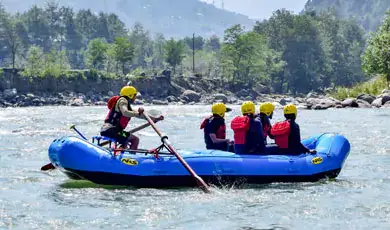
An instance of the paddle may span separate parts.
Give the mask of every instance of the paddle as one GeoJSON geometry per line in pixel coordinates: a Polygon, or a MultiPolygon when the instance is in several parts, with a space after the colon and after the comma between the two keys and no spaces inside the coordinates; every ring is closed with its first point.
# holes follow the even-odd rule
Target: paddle
{"type": "Polygon", "coordinates": [[[144,113],[143,113],[145,118],[146,118],[151,125],[152,127],[155,131],[161,138],[161,140],[166,146],[170,151],[170,152],[174,154],[182,164],[197,182],[198,185],[204,192],[209,193],[210,191],[209,186],[204,182],[202,178],[197,175],[187,163],[176,151],[170,143],[167,136],[162,136],[162,135],[151,118],[150,118],[148,114],[144,113]]]}

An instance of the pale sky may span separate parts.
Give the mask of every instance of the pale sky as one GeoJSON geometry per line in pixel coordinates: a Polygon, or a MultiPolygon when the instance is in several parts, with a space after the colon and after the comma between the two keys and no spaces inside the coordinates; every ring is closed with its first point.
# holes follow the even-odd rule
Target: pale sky
{"type": "MultiPolygon", "coordinates": [[[[272,14],[272,12],[278,9],[284,8],[291,11],[295,13],[299,13],[303,9],[305,4],[308,0],[224,0],[225,9],[247,15],[253,19],[265,19],[269,18],[272,14]]],[[[222,0],[214,0],[216,6],[221,7],[222,0]]],[[[205,2],[212,3],[213,0],[200,0],[205,2]]]]}

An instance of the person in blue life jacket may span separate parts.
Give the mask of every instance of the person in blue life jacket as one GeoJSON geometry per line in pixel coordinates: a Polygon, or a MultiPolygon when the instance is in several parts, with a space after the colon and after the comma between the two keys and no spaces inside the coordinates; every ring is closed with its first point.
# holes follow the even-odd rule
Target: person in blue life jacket
{"type": "MultiPolygon", "coordinates": [[[[128,132],[124,131],[130,121],[133,117],[142,119],[146,119],[143,115],[144,109],[140,107],[138,111],[134,111],[131,106],[134,102],[136,100],[137,92],[136,88],[132,86],[124,86],[120,92],[120,96],[114,96],[110,98],[107,104],[109,111],[105,119],[100,131],[100,135],[116,139],[121,146],[119,148],[126,149],[130,143],[130,149],[134,150],[138,149],[139,141],[138,137],[128,132]]],[[[155,121],[162,120],[165,118],[163,116],[157,117],[152,117],[151,115],[151,119],[155,121]]]]}
{"type": "Polygon", "coordinates": [[[200,125],[200,129],[204,129],[204,140],[206,145],[206,149],[211,149],[234,152],[233,146],[233,142],[226,138],[226,128],[225,121],[224,117],[226,112],[230,112],[232,110],[226,107],[225,103],[214,103],[211,109],[212,115],[205,118],[200,125]]]}
{"type": "Polygon", "coordinates": [[[271,124],[270,119],[272,119],[274,108],[275,110],[275,106],[271,103],[269,102],[265,102],[260,105],[260,112],[258,115],[258,116],[260,119],[262,124],[263,130],[264,142],[266,146],[267,144],[267,137],[274,139],[273,135],[271,133],[271,129],[272,125],[271,124]]]}
{"type": "Polygon", "coordinates": [[[271,134],[274,136],[275,142],[277,145],[280,153],[292,155],[299,155],[305,153],[316,153],[316,150],[311,150],[306,147],[301,143],[300,128],[298,124],[295,121],[297,117],[297,107],[293,104],[289,104],[284,107],[284,117],[287,119],[284,121],[278,122],[273,125],[271,129],[271,134]]]}
{"type": "Polygon", "coordinates": [[[235,153],[240,154],[261,154],[265,152],[265,146],[264,141],[263,130],[260,118],[255,116],[255,104],[251,101],[245,101],[241,106],[242,116],[238,116],[234,118],[231,122],[231,127],[234,132],[234,143],[235,153]]]}

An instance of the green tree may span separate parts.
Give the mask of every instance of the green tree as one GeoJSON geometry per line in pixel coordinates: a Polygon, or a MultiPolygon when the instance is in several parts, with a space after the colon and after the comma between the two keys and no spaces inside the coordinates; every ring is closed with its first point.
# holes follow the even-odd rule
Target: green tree
{"type": "Polygon", "coordinates": [[[363,63],[363,70],[368,74],[372,75],[376,75],[376,74],[385,76],[389,85],[390,79],[390,19],[390,12],[386,12],[386,17],[383,23],[368,42],[367,47],[362,57],[363,63]]]}
{"type": "Polygon", "coordinates": [[[120,66],[121,66],[122,72],[124,74],[125,74],[127,65],[131,64],[132,60],[134,56],[134,47],[132,43],[128,41],[128,39],[124,37],[119,37],[115,39],[114,45],[115,55],[115,59],[120,66]]]}
{"type": "Polygon", "coordinates": [[[171,39],[166,42],[165,47],[166,61],[173,69],[174,74],[176,71],[176,67],[181,64],[182,61],[184,57],[184,44],[181,40],[177,41],[171,38],[171,39]]]}
{"type": "Polygon", "coordinates": [[[104,65],[104,63],[106,59],[106,52],[108,48],[108,45],[105,40],[100,38],[96,38],[96,39],[91,40],[89,44],[88,45],[87,54],[86,65],[95,69],[102,69],[104,65]]]}
{"type": "Polygon", "coordinates": [[[25,66],[25,68],[22,74],[25,76],[32,77],[34,76],[37,77],[41,75],[41,73],[43,65],[44,61],[43,63],[44,56],[42,48],[37,46],[31,46],[28,51],[27,56],[27,62],[25,66]]]}
{"type": "Polygon", "coordinates": [[[257,81],[264,81],[268,79],[270,74],[274,71],[278,71],[275,65],[279,63],[279,60],[275,62],[278,57],[278,53],[268,47],[267,42],[264,36],[254,32],[249,32],[245,33],[243,27],[239,25],[235,25],[225,31],[224,42],[222,45],[222,60],[226,75],[231,76],[233,85],[240,84],[245,84],[249,86],[253,85],[257,81]],[[269,69],[274,69],[270,73],[269,69]],[[271,62],[268,60],[274,60],[271,62]]]}
{"type": "Polygon", "coordinates": [[[21,53],[23,47],[19,35],[19,31],[23,30],[23,25],[16,17],[11,15],[6,12],[2,6],[1,4],[0,6],[0,37],[2,37],[3,38],[6,45],[8,51],[11,55],[12,64],[12,68],[15,69],[16,60],[16,56],[20,53],[21,53]]]}

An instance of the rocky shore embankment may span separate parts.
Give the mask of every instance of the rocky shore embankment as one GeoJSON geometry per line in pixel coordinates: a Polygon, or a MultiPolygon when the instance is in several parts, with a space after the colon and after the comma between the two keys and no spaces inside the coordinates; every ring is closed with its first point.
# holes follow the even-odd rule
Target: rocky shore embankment
{"type": "Polygon", "coordinates": [[[373,108],[386,107],[390,108],[390,90],[383,90],[380,95],[374,95],[362,94],[355,98],[349,98],[341,101],[331,97],[315,93],[310,93],[304,96],[295,96],[270,94],[270,90],[266,86],[258,85],[242,89],[234,90],[227,83],[222,86],[218,80],[214,81],[197,77],[180,77],[172,78],[169,73],[164,71],[161,75],[152,77],[138,76],[127,76],[126,78],[112,79],[99,75],[90,76],[88,72],[77,72],[73,78],[66,77],[55,79],[31,79],[13,74],[4,74],[0,79],[0,107],[19,107],[34,106],[57,105],[77,106],[100,105],[105,105],[110,97],[117,94],[122,86],[126,85],[129,80],[139,90],[141,95],[137,99],[136,104],[141,105],[163,105],[174,104],[179,105],[190,104],[209,104],[220,101],[229,104],[240,104],[246,100],[252,100],[258,103],[268,101],[273,102],[278,108],[289,103],[294,103],[301,109],[309,109],[320,110],[332,108],[373,108]],[[83,74],[79,77],[77,74],[83,74]]]}

